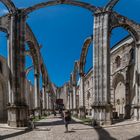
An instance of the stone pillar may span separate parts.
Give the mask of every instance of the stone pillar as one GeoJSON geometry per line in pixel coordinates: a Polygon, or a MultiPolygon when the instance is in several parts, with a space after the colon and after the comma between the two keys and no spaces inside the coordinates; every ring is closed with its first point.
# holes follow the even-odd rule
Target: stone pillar
{"type": "Polygon", "coordinates": [[[93,92],[95,95],[93,103],[93,108],[94,112],[93,116],[96,121],[99,125],[106,124],[111,124],[112,111],[110,101],[110,55],[109,36],[109,23],[108,25],[109,19],[109,13],[107,12],[102,12],[96,13],[95,11],[94,18],[94,59],[93,63],[94,67],[94,81],[95,79],[94,86],[94,92],[93,92]]]}
{"type": "Polygon", "coordinates": [[[45,89],[45,85],[43,83],[42,92],[42,101],[43,113],[44,115],[46,108],[46,100],[45,89]]]}
{"type": "Polygon", "coordinates": [[[77,111],[76,100],[76,85],[73,85],[73,114],[76,115],[77,115],[77,111]]]}
{"type": "Polygon", "coordinates": [[[14,25],[14,18],[11,14],[9,21],[10,19],[10,32],[8,36],[8,43],[7,41],[8,48],[7,46],[8,52],[7,50],[8,54],[8,62],[9,74],[8,72],[9,76],[8,84],[8,88],[9,92],[8,90],[9,94],[9,101],[8,99],[9,104],[13,104],[14,102],[14,96],[13,91],[12,87],[13,89],[12,82],[13,68],[13,58],[14,60],[13,55],[14,57],[13,52],[14,40],[13,42],[14,37],[13,33],[15,32],[13,31],[14,25]]]}
{"type": "Polygon", "coordinates": [[[85,98],[84,87],[84,74],[82,74],[84,73],[80,74],[80,90],[79,103],[79,111],[80,115],[79,113],[80,117],[81,118],[85,118],[86,116],[85,102],[85,98]]]}
{"type": "Polygon", "coordinates": [[[70,109],[70,95],[68,90],[67,101],[67,109],[70,109]]]}
{"type": "MultiPolygon", "coordinates": [[[[11,64],[10,66],[11,53],[10,55],[11,51],[9,37],[9,35],[7,35],[7,59],[8,63],[7,61],[8,65],[8,76],[10,77],[10,72],[11,64]]],[[[12,96],[11,91],[12,91],[10,82],[10,78],[9,77],[8,79],[8,104],[11,104],[12,102],[12,96]]]]}
{"type": "Polygon", "coordinates": [[[39,85],[39,81],[40,77],[39,79],[39,73],[35,73],[34,76],[34,90],[35,94],[34,92],[35,99],[34,97],[35,101],[35,116],[39,117],[41,115],[40,112],[41,114],[40,110],[41,112],[40,108],[41,110],[40,105],[40,96],[39,85]]]}
{"type": "Polygon", "coordinates": [[[73,110],[73,92],[71,90],[70,95],[70,109],[73,110]]]}
{"type": "Polygon", "coordinates": [[[53,109],[53,101],[51,93],[50,92],[49,101],[49,107],[51,113],[53,109]]]}
{"type": "Polygon", "coordinates": [[[129,70],[126,71],[126,75],[125,88],[126,97],[125,106],[125,114],[124,118],[126,119],[130,119],[131,118],[131,114],[130,116],[131,113],[131,109],[130,98],[130,93],[129,86],[130,88],[129,79],[129,74],[131,74],[127,71],[129,70]]]}
{"type": "MultiPolygon", "coordinates": [[[[137,59],[137,63],[136,66],[137,64],[137,69],[136,74],[137,72],[136,76],[137,74],[137,87],[138,89],[136,95],[137,93],[137,120],[140,120],[140,54],[139,56],[140,52],[140,40],[139,40],[136,45],[137,51],[137,57],[136,55],[137,59]]],[[[139,35],[140,37],[140,34],[139,35]]]]}
{"type": "Polygon", "coordinates": [[[48,101],[48,92],[46,92],[46,112],[48,115],[48,108],[49,110],[48,106],[49,108],[48,101]]]}
{"type": "Polygon", "coordinates": [[[133,105],[134,111],[134,120],[140,120],[140,54],[139,56],[140,52],[140,42],[139,40],[136,44],[135,51],[135,65],[134,69],[135,73],[134,75],[135,83],[135,92],[134,107],[133,105]]]}
{"type": "Polygon", "coordinates": [[[46,106],[47,114],[49,114],[49,108],[50,110],[49,103],[49,93],[47,91],[46,96],[46,106]]]}
{"type": "Polygon", "coordinates": [[[28,107],[26,103],[25,96],[25,55],[24,57],[25,51],[25,40],[26,22],[26,16],[20,11],[22,10],[18,10],[14,15],[11,15],[10,34],[9,33],[10,43],[10,47],[12,51],[11,58],[11,65],[12,91],[12,102],[8,107],[8,125],[16,127],[20,127],[28,125],[27,124],[28,107]]]}
{"type": "Polygon", "coordinates": [[[48,104],[48,93],[46,93],[46,109],[48,110],[49,105],[48,104]]]}

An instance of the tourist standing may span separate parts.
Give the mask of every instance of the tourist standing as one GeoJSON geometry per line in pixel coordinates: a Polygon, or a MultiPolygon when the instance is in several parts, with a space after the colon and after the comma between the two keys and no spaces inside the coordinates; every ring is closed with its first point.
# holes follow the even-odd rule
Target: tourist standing
{"type": "Polygon", "coordinates": [[[65,110],[67,111],[64,111],[64,119],[65,127],[66,131],[64,132],[68,132],[68,124],[70,123],[71,119],[71,114],[69,110],[65,110]]]}

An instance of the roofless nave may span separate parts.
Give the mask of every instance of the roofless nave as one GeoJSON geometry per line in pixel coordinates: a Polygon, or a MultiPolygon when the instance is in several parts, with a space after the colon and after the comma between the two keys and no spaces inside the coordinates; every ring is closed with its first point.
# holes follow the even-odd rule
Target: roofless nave
{"type": "Polygon", "coordinates": [[[94,80],[92,96],[92,111],[93,119],[97,121],[98,124],[112,124],[112,114],[113,106],[111,103],[111,94],[110,69],[110,40],[111,32],[114,28],[118,27],[122,27],[129,32],[132,37],[134,42],[135,56],[135,63],[133,73],[134,88],[133,90],[134,94],[133,101],[129,102],[127,97],[126,100],[126,114],[130,117],[130,113],[133,109],[133,118],[139,119],[140,110],[139,81],[139,75],[140,71],[139,64],[140,59],[139,58],[140,34],[140,25],[129,19],[113,11],[113,7],[116,5],[119,0],[112,0],[105,6],[101,8],[90,4],[78,1],[72,0],[57,0],[40,3],[30,7],[21,9],[17,8],[11,0],[0,0],[4,5],[8,8],[9,12],[7,15],[0,17],[0,27],[1,31],[6,32],[8,36],[8,60],[7,72],[8,74],[6,90],[8,93],[8,95],[3,95],[4,102],[3,110],[7,105],[7,110],[4,114],[0,112],[5,119],[7,115],[8,124],[11,126],[27,126],[27,119],[31,110],[34,110],[36,116],[40,116],[41,112],[39,78],[41,74],[43,83],[42,90],[42,97],[43,114],[50,110],[55,101],[51,95],[55,95],[56,94],[52,83],[51,82],[42,58],[40,51],[40,47],[38,42],[35,36],[29,26],[26,22],[27,16],[32,12],[41,8],[61,4],[66,4],[70,5],[79,6],[88,10],[94,14],[94,36],[88,37],[85,42],[82,49],[81,56],[80,60],[75,62],[75,66],[71,76],[69,84],[67,85],[67,89],[71,89],[71,108],[74,114],[78,112],[80,117],[85,117],[86,110],[85,103],[85,98],[84,69],[86,56],[89,45],[93,40],[94,46],[94,63],[93,61],[94,69],[93,78],[94,80]],[[25,70],[25,55],[30,55],[33,61],[34,69],[34,82],[33,95],[26,97],[27,88],[29,85],[26,79],[26,73],[31,69],[25,70]],[[79,96],[79,104],[77,108],[77,95],[76,97],[77,82],[76,78],[77,74],[80,75],[79,96]],[[29,51],[25,49],[25,43],[27,43],[29,47],[29,51]],[[133,103],[133,107],[131,106],[133,103]]]}

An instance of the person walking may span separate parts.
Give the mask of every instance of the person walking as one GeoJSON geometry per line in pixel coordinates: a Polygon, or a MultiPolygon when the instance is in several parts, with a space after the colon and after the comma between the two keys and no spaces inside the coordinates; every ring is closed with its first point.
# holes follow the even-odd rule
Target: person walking
{"type": "Polygon", "coordinates": [[[70,123],[71,119],[71,114],[69,110],[65,110],[67,111],[64,111],[64,119],[65,127],[66,131],[64,132],[68,132],[68,124],[70,123]]]}
{"type": "Polygon", "coordinates": [[[33,120],[34,117],[33,114],[30,114],[29,119],[29,127],[30,129],[34,129],[35,127],[33,120]]]}

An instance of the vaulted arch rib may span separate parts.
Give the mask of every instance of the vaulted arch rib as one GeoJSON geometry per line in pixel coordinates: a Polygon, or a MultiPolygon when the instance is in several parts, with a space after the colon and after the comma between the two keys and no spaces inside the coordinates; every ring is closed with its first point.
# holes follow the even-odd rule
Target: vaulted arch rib
{"type": "Polygon", "coordinates": [[[79,69],[79,73],[84,73],[84,69],[86,61],[86,57],[87,55],[88,49],[90,45],[93,40],[93,36],[91,36],[87,38],[84,43],[81,54],[80,59],[79,69]]]}
{"type": "Polygon", "coordinates": [[[81,7],[86,9],[92,12],[97,11],[95,10],[99,10],[101,9],[97,7],[88,3],[78,1],[72,0],[62,0],[64,1],[60,0],[52,0],[54,1],[49,1],[40,3],[33,6],[29,7],[24,10],[25,14],[29,14],[34,11],[39,9],[42,8],[55,5],[64,4],[72,5],[81,7]]]}
{"type": "Polygon", "coordinates": [[[105,11],[109,11],[113,9],[115,5],[120,1],[118,0],[110,0],[110,1],[104,8],[105,11]]]}

